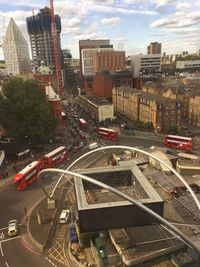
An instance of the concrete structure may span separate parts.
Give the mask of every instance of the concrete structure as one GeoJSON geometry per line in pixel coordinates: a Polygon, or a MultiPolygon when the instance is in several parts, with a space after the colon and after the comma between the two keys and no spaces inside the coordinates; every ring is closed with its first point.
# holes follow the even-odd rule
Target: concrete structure
{"type": "Polygon", "coordinates": [[[104,47],[106,48],[86,48],[81,50],[81,69],[82,75],[87,76],[93,75],[94,73],[94,57],[93,57],[95,52],[107,52],[112,51],[115,49],[108,47],[109,48],[104,47]]]}
{"type": "Polygon", "coordinates": [[[181,174],[182,175],[196,175],[200,174],[200,166],[199,161],[185,160],[178,160],[176,166],[177,172],[181,174]]]}
{"type": "MultiPolygon", "coordinates": [[[[47,66],[53,69],[55,61],[54,56],[53,41],[51,23],[51,19],[50,8],[46,7],[42,9],[41,9],[39,13],[36,15],[31,16],[26,19],[27,30],[30,38],[31,49],[33,61],[36,68],[39,66],[41,61],[43,60],[47,66]]],[[[59,51],[58,51],[60,59],[60,64],[61,62],[61,52],[60,43],[61,23],[60,16],[56,15],[55,14],[56,27],[57,31],[59,51]]]]}
{"type": "Polygon", "coordinates": [[[80,63],[81,75],[82,73],[82,49],[86,49],[90,48],[88,49],[95,48],[113,48],[113,45],[110,44],[110,40],[108,39],[99,39],[93,40],[87,39],[85,40],[79,40],[79,51],[80,59],[80,63]]]}
{"type": "Polygon", "coordinates": [[[200,68],[200,60],[188,60],[184,61],[177,61],[176,64],[176,68],[179,69],[189,69],[200,68]]]}
{"type": "MultiPolygon", "coordinates": [[[[128,227],[135,225],[145,225],[156,221],[152,217],[143,212],[134,205],[127,201],[122,199],[119,197],[104,189],[102,190],[95,186],[89,185],[82,180],[75,177],[74,179],[79,221],[81,232],[93,231],[105,229],[128,227]]],[[[154,189],[143,175],[139,168],[136,165],[131,167],[111,167],[97,168],[81,170],[77,170],[78,173],[88,176],[111,186],[131,196],[138,201],[142,203],[160,215],[163,216],[163,201],[154,189]]]]}
{"type": "Polygon", "coordinates": [[[154,129],[158,128],[166,131],[170,129],[170,127],[175,126],[180,127],[182,122],[182,104],[180,100],[174,100],[164,97],[160,95],[156,95],[141,91],[142,90],[136,90],[129,87],[122,86],[113,88],[113,98],[112,96],[113,101],[114,111],[115,115],[119,114],[123,115],[132,120],[134,126],[134,121],[140,121],[144,123],[152,123],[154,129]]]}
{"type": "Polygon", "coordinates": [[[156,54],[144,55],[140,54],[142,55],[135,55],[131,56],[131,65],[134,78],[140,76],[140,72],[153,72],[160,71],[161,69],[161,58],[162,58],[161,54],[156,54]]]}
{"type": "Polygon", "coordinates": [[[111,121],[114,117],[114,113],[113,104],[112,104],[106,100],[102,100],[92,97],[87,97],[80,95],[78,96],[78,100],[83,109],[90,114],[93,118],[99,122],[105,121],[107,119],[111,119],[111,121]]]}
{"type": "Polygon", "coordinates": [[[121,71],[125,70],[125,51],[95,51],[93,55],[93,72],[94,74],[97,72],[107,71],[112,72],[121,71]]]}
{"type": "Polygon", "coordinates": [[[162,44],[157,42],[151,42],[149,46],[147,46],[147,54],[152,54],[150,55],[155,54],[161,54],[161,50],[162,44]]]}
{"type": "Polygon", "coordinates": [[[11,18],[7,29],[5,37],[3,41],[3,50],[5,59],[6,71],[8,75],[12,74],[13,75],[25,74],[29,72],[31,72],[31,66],[30,61],[28,44],[26,40],[22,34],[20,30],[12,18],[11,18]]]}
{"type": "MultiPolygon", "coordinates": [[[[175,238],[173,234],[165,229],[162,225],[156,224],[158,225],[150,225],[134,227],[129,228],[115,229],[109,230],[109,233],[112,243],[121,257],[125,267],[126,266],[144,266],[150,262],[151,260],[167,255],[184,247],[183,243],[177,238],[175,238]]],[[[148,265],[151,266],[156,266],[154,265],[148,265]]]]}
{"type": "MultiPolygon", "coordinates": [[[[150,156],[149,159],[149,163],[157,169],[161,171],[163,171],[169,173],[170,173],[170,170],[164,165],[150,156]]],[[[168,166],[172,167],[172,163],[171,162],[167,156],[166,154],[161,151],[157,150],[154,151],[150,153],[154,155],[158,158],[165,162],[168,166]]]]}

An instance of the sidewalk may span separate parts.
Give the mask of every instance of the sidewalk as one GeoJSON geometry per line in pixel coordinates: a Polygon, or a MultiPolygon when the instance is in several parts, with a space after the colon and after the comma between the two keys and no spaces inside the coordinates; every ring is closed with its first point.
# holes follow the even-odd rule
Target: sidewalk
{"type": "Polygon", "coordinates": [[[0,189],[8,184],[11,184],[13,180],[13,178],[16,173],[14,170],[12,165],[10,164],[6,167],[5,172],[7,172],[8,176],[0,179],[0,189]]]}
{"type": "Polygon", "coordinates": [[[32,159],[28,160],[30,159],[24,159],[20,161],[18,161],[16,162],[18,163],[12,162],[7,165],[6,165],[4,173],[6,174],[6,173],[8,174],[4,176],[6,177],[1,178],[0,181],[0,188],[1,188],[7,185],[8,184],[9,184],[13,183],[13,179],[16,174],[17,173],[21,170],[26,166],[27,166],[32,159]],[[17,168],[15,167],[16,165],[17,163],[17,168]]]}

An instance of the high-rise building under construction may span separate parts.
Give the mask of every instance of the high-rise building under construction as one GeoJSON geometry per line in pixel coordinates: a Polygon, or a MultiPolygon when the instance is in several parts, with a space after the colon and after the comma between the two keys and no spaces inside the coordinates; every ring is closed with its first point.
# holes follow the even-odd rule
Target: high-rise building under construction
{"type": "MultiPolygon", "coordinates": [[[[31,46],[32,56],[35,67],[39,66],[41,61],[44,61],[46,65],[52,69],[56,68],[55,67],[54,51],[53,44],[53,40],[51,20],[51,11],[48,7],[44,7],[46,8],[40,10],[40,12],[36,15],[26,18],[27,30],[30,37],[30,42],[31,46]]],[[[57,32],[58,42],[58,47],[60,63],[61,63],[61,47],[60,42],[61,24],[61,20],[59,15],[55,15],[56,28],[57,32]]]]}

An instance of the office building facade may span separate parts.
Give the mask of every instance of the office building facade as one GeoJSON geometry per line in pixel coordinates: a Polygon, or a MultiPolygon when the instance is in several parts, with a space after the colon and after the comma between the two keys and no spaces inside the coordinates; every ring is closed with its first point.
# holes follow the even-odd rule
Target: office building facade
{"type": "Polygon", "coordinates": [[[81,61],[80,61],[82,65],[81,67],[81,71],[83,76],[92,76],[94,73],[94,57],[93,57],[95,52],[108,52],[113,51],[113,48],[89,48],[87,49],[82,49],[81,54],[81,61]]]}
{"type": "Polygon", "coordinates": [[[93,55],[93,70],[94,74],[97,72],[108,71],[112,73],[116,72],[117,71],[124,71],[126,67],[125,66],[125,51],[95,51],[93,55]]]}
{"type": "Polygon", "coordinates": [[[5,37],[3,41],[3,50],[5,61],[6,68],[6,72],[9,76],[10,74],[14,75],[27,74],[25,73],[31,72],[31,66],[30,61],[28,44],[26,40],[18,27],[12,18],[11,18],[9,23],[5,37]]]}
{"type": "Polygon", "coordinates": [[[161,54],[161,50],[162,44],[157,42],[153,42],[148,46],[147,47],[147,54],[161,54]]]}
{"type": "Polygon", "coordinates": [[[161,54],[142,55],[142,54],[140,55],[135,55],[131,56],[131,66],[133,74],[134,77],[138,77],[144,72],[153,72],[160,71],[161,69],[161,61],[162,57],[161,54]]]}
{"type": "Polygon", "coordinates": [[[85,40],[79,40],[79,48],[80,62],[81,74],[83,74],[82,69],[82,49],[86,49],[99,48],[113,48],[113,45],[110,44],[110,40],[108,39],[99,39],[93,40],[87,39],[85,40]]]}

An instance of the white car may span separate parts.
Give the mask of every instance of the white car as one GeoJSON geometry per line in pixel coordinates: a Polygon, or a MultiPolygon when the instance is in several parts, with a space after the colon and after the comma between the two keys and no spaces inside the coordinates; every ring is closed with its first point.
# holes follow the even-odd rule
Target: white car
{"type": "Polygon", "coordinates": [[[95,149],[101,146],[100,145],[100,144],[96,142],[89,144],[89,146],[88,146],[90,150],[95,149]]]}
{"type": "Polygon", "coordinates": [[[59,223],[67,223],[68,219],[69,219],[70,211],[68,210],[62,210],[61,214],[59,218],[59,223]]]}

